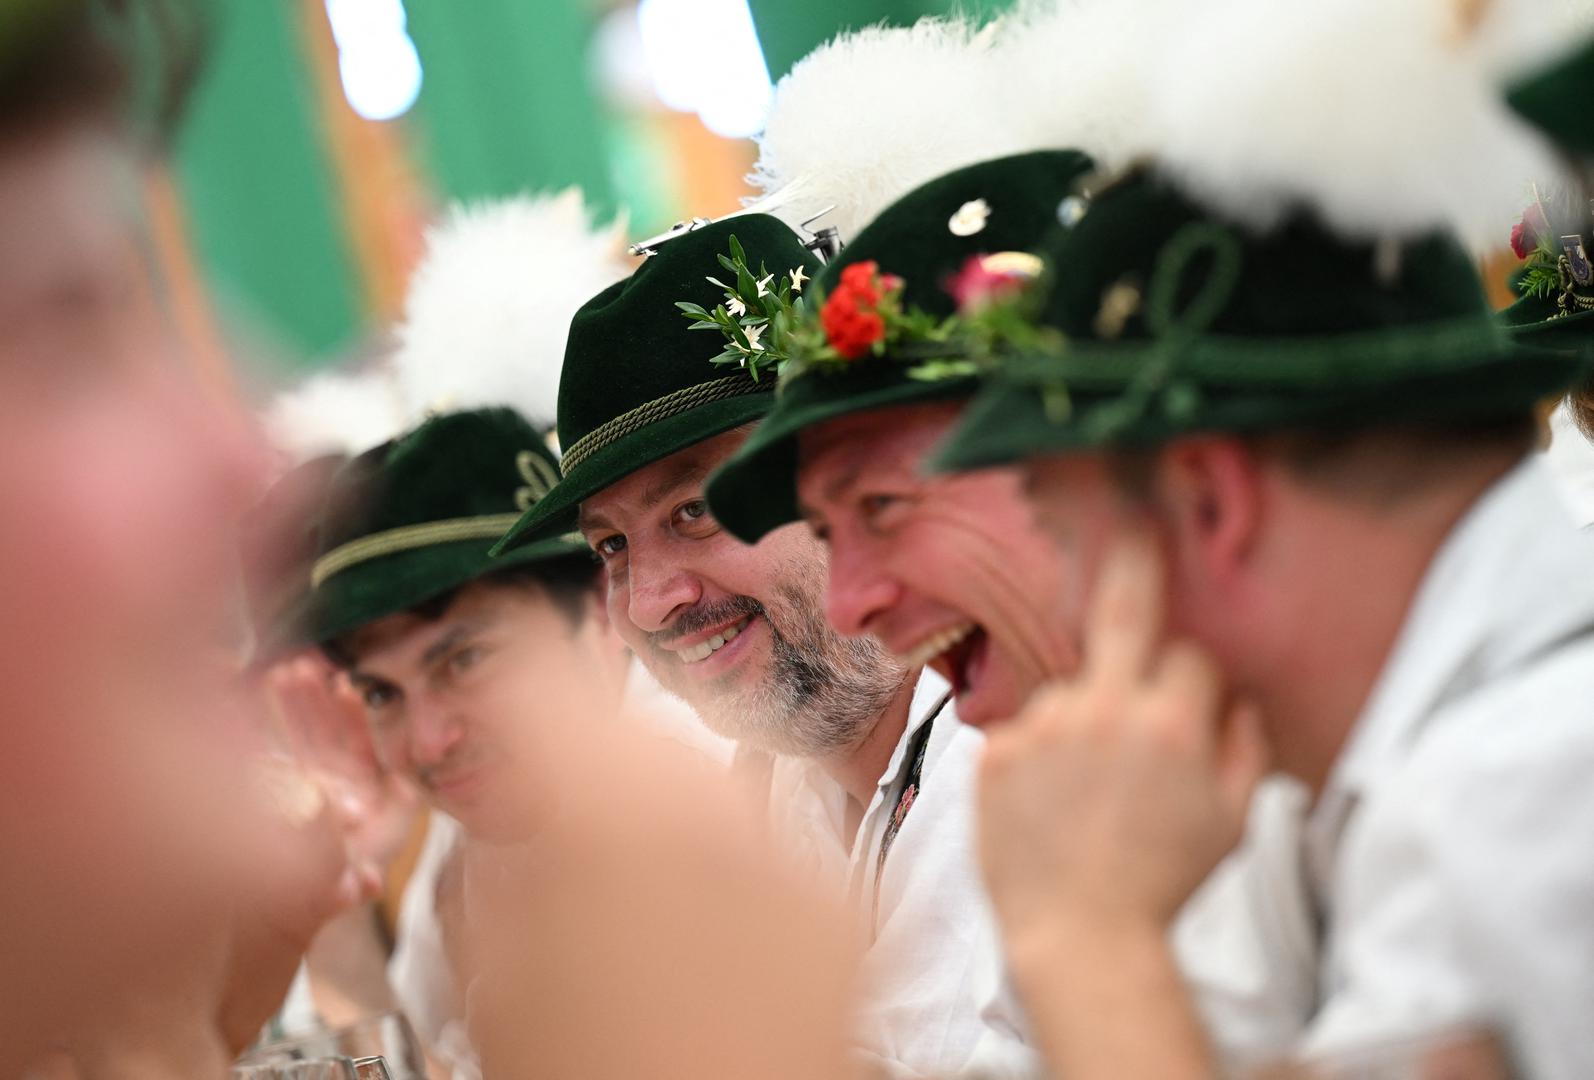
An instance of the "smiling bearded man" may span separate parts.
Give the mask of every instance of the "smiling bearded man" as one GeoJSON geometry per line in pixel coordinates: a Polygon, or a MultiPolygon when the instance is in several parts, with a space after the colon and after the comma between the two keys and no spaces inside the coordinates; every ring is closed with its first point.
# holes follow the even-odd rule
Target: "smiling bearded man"
{"type": "Polygon", "coordinates": [[[558,412],[563,478],[514,528],[499,548],[508,550],[577,525],[606,566],[610,620],[661,683],[694,706],[710,726],[741,743],[743,765],[768,775],[770,815],[789,828],[801,857],[834,888],[855,901],[869,947],[855,1043],[861,1056],[889,1075],[951,1074],[980,1067],[989,1075],[1014,1075],[1032,1062],[1001,984],[994,929],[973,865],[970,805],[977,733],[956,721],[942,680],[898,663],[872,639],[849,640],[827,627],[823,615],[825,550],[803,527],[776,529],[752,547],[737,540],[710,515],[703,492],[708,475],[738,449],[773,403],[773,381],[739,364],[715,366],[720,337],[693,332],[677,301],[704,312],[723,305],[720,253],[739,249],[747,259],[736,279],[744,303],[760,301],[759,285],[789,299],[817,267],[792,230],[771,217],[748,213],[661,240],[632,278],[597,295],[572,320],[558,412]]]}

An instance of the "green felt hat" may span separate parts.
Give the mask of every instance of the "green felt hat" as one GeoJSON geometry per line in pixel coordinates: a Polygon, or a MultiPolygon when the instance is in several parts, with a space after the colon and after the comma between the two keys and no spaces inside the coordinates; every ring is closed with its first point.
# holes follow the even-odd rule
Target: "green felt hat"
{"type": "Polygon", "coordinates": [[[1307,428],[1323,430],[1526,414],[1538,400],[1573,383],[1584,364],[1573,356],[1515,345],[1491,315],[1474,266],[1458,242],[1436,233],[1394,244],[1344,240],[1300,211],[1262,234],[1229,223],[1207,212],[1146,169],[1100,191],[1076,225],[1060,229],[1046,247],[1057,272],[1040,320],[1061,332],[1061,348],[1004,362],[931,464],[944,469],[983,467],[1037,455],[1115,446],[1148,446],[1197,432],[1256,432],[1307,428]]]}
{"type": "Polygon", "coordinates": [[[798,518],[796,486],[798,436],[805,428],[864,411],[970,396],[978,385],[971,358],[959,352],[959,334],[946,332],[958,315],[960,291],[1009,276],[1033,277],[1042,264],[1030,253],[1075,205],[1074,187],[1091,166],[1090,158],[1071,150],[1033,152],[990,160],[950,172],[915,189],[882,212],[815,281],[814,298],[836,298],[850,268],[874,263],[880,274],[901,278],[899,303],[904,311],[916,310],[924,318],[895,335],[886,333],[875,348],[852,361],[833,357],[829,363],[804,364],[800,358],[782,371],[775,408],[742,447],[710,479],[706,495],[717,520],[744,541],[753,542],[770,530],[798,518]]]}
{"type": "Polygon", "coordinates": [[[1594,351],[1594,308],[1575,312],[1565,311],[1554,297],[1525,295],[1499,313],[1500,320],[1514,339],[1524,344],[1538,347],[1579,351],[1594,351]]]}
{"type": "Polygon", "coordinates": [[[558,465],[543,436],[519,414],[503,407],[444,414],[427,421],[407,435],[375,448],[344,464],[329,484],[312,570],[307,637],[323,644],[383,617],[401,612],[509,565],[574,558],[591,561],[591,553],[578,536],[555,537],[523,547],[503,559],[490,556],[491,546],[527,508],[536,504],[558,480],[558,465]]]}
{"type": "Polygon", "coordinates": [[[571,323],[559,390],[558,433],[563,452],[563,478],[509,530],[494,550],[503,551],[574,528],[580,503],[644,466],[765,415],[773,403],[773,380],[734,365],[717,367],[713,360],[723,349],[723,339],[712,333],[695,332],[676,305],[679,301],[717,306],[723,290],[707,279],[724,273],[719,260],[735,236],[754,268],[766,266],[777,275],[801,268],[805,274],[817,271],[819,263],[790,228],[768,215],[746,214],[705,225],[665,242],[627,279],[599,293],[576,313],[571,323]]]}
{"type": "Polygon", "coordinates": [[[1594,113],[1590,110],[1594,99],[1594,38],[1568,56],[1517,85],[1508,93],[1507,100],[1514,109],[1572,154],[1594,157],[1594,113]]]}
{"type": "Polygon", "coordinates": [[[1515,249],[1530,248],[1522,265],[1511,275],[1510,287],[1521,296],[1498,316],[1514,339],[1523,343],[1547,348],[1594,351],[1594,204],[1579,194],[1535,201],[1512,234],[1515,249]]]}

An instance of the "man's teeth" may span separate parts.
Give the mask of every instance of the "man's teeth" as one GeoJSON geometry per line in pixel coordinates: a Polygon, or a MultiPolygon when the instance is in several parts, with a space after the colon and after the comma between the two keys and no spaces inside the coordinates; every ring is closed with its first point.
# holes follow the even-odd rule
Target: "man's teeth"
{"type": "Polygon", "coordinates": [[[678,655],[684,663],[700,662],[732,640],[745,628],[750,618],[750,616],[726,628],[718,634],[696,645],[679,650],[678,655]]]}
{"type": "Polygon", "coordinates": [[[961,642],[975,629],[974,623],[966,623],[940,631],[928,638],[899,659],[905,667],[918,667],[922,666],[961,642]]]}

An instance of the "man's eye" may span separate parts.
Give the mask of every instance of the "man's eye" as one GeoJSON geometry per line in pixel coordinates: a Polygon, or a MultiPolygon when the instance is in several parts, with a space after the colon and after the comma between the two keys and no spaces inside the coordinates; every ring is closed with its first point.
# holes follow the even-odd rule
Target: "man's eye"
{"type": "Polygon", "coordinates": [[[676,527],[688,536],[704,536],[716,530],[717,524],[710,511],[705,500],[695,499],[679,505],[674,514],[676,527]]]}
{"type": "Polygon", "coordinates": [[[898,503],[900,499],[896,495],[880,494],[871,494],[863,497],[860,501],[862,512],[866,518],[874,518],[898,503]]]}
{"type": "Polygon", "coordinates": [[[606,559],[612,558],[624,551],[626,546],[625,536],[618,534],[614,534],[595,541],[592,546],[601,558],[606,559]]]}
{"type": "Polygon", "coordinates": [[[382,685],[367,685],[362,692],[362,698],[366,709],[373,712],[378,711],[394,702],[397,698],[397,694],[393,687],[382,685]]]}
{"type": "Polygon", "coordinates": [[[483,655],[483,650],[478,646],[468,646],[457,650],[450,655],[448,661],[450,670],[455,673],[461,673],[469,670],[479,662],[483,655]]]}

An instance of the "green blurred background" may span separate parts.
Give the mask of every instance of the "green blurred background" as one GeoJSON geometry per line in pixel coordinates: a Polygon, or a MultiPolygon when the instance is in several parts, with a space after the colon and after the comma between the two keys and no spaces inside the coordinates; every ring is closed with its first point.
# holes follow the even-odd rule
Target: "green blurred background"
{"type": "MultiPolygon", "coordinates": [[[[580,186],[601,215],[624,211],[634,237],[654,232],[684,216],[734,210],[755,152],[751,139],[768,85],[811,48],[844,29],[946,13],[955,5],[941,0],[418,0],[214,0],[210,47],[202,79],[176,138],[169,202],[188,316],[215,348],[277,378],[370,353],[397,313],[425,223],[448,202],[580,186]]],[[[982,15],[993,14],[1006,0],[957,5],[982,15]]]]}

